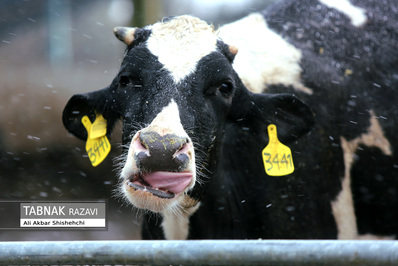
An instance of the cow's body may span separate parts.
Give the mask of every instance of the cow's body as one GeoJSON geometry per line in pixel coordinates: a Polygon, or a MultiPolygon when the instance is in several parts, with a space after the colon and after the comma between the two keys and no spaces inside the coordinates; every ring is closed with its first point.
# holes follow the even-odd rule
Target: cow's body
{"type": "Polygon", "coordinates": [[[116,29],[116,36],[128,45],[120,73],[109,87],[97,92],[72,97],[64,112],[64,123],[71,132],[83,139],[87,137],[79,124],[82,114],[103,113],[108,122],[108,135],[118,117],[123,120],[123,142],[129,146],[121,172],[122,195],[137,207],[153,211],[144,214],[143,237],[154,239],[251,238],[356,238],[369,233],[387,236],[398,235],[397,188],[398,137],[394,136],[394,123],[398,113],[397,100],[397,11],[392,2],[360,1],[356,7],[345,1],[340,1],[344,8],[309,0],[281,2],[267,10],[221,28],[220,33],[223,43],[202,22],[190,17],[173,18],[143,29],[116,29]],[[296,171],[289,176],[273,177],[265,175],[261,152],[268,142],[267,127],[271,122],[277,125],[280,139],[292,148],[296,171]],[[286,94],[266,95],[281,92],[296,94],[311,106],[315,115],[315,128],[309,135],[299,138],[311,127],[311,113],[298,99],[286,94]],[[240,80],[253,92],[268,92],[264,94],[253,94],[247,91],[240,80]],[[238,45],[239,54],[235,48],[224,43],[238,45]],[[239,76],[230,68],[232,63],[239,76]]]}
{"type": "Polygon", "coordinates": [[[303,55],[301,63],[303,70],[302,78],[305,85],[312,90],[313,94],[297,93],[307,101],[317,114],[317,126],[311,135],[320,137],[320,142],[316,142],[310,137],[303,140],[299,145],[319,146],[323,150],[309,149],[312,154],[305,158],[306,164],[314,164],[305,173],[320,179],[332,197],[337,192],[329,189],[341,187],[325,180],[342,180],[342,191],[338,191],[337,198],[331,198],[333,210],[337,223],[340,238],[358,238],[362,235],[371,234],[390,236],[398,236],[397,186],[398,138],[396,134],[398,107],[398,38],[398,11],[395,1],[352,1],[356,7],[361,9],[365,18],[361,23],[353,23],[355,16],[349,17],[325,6],[303,9],[300,18],[286,15],[292,19],[289,28],[282,30],[274,15],[265,16],[271,28],[285,36],[289,35],[292,43],[301,50],[303,55]],[[291,33],[298,31],[297,25],[302,23],[301,19],[312,17],[310,25],[314,25],[300,36],[291,33]],[[309,36],[316,36],[309,42],[309,36]],[[350,208],[352,200],[355,208],[350,208]],[[309,15],[316,12],[318,16],[309,15]]]}
{"type": "MultiPolygon", "coordinates": [[[[291,213],[291,219],[300,220],[304,219],[306,213],[318,212],[320,207],[333,214],[337,224],[338,238],[356,239],[371,234],[387,237],[398,236],[398,183],[396,178],[398,174],[398,138],[396,134],[398,107],[398,10],[395,1],[313,1],[283,1],[263,12],[227,26],[224,38],[228,43],[240,39],[230,33],[232,29],[240,28],[239,24],[261,29],[265,27],[282,38],[295,48],[278,45],[279,49],[266,43],[267,50],[259,44],[263,38],[249,33],[243,39],[252,45],[250,54],[243,58],[242,53],[237,56],[235,63],[241,62],[236,68],[239,75],[253,91],[262,91],[260,84],[267,86],[266,92],[291,92],[298,95],[314,110],[316,122],[315,130],[292,146],[294,150],[301,151],[296,156],[302,166],[284,182],[290,182],[292,186],[281,184],[276,190],[290,187],[294,198],[301,191],[306,191],[303,196],[311,196],[305,204],[315,205],[313,210],[307,206],[296,206],[295,210],[300,210],[298,214],[291,213]],[[281,60],[274,64],[275,69],[265,66],[256,71],[245,72],[252,60],[265,62],[274,60],[275,55],[266,52],[274,51],[281,60]],[[285,78],[273,74],[272,70],[278,70],[285,78]],[[296,74],[302,70],[299,80],[296,74]]],[[[325,219],[323,226],[331,228],[332,221],[325,219]]],[[[293,227],[299,224],[291,223],[293,227]]]]}

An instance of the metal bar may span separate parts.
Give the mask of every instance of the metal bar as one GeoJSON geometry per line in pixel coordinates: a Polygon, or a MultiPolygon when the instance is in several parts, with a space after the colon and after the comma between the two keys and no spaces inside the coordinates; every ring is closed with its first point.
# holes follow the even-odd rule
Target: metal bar
{"type": "Polygon", "coordinates": [[[276,265],[372,265],[398,265],[398,241],[352,241],[320,240],[196,240],[194,241],[76,241],[0,242],[0,264],[8,265],[13,264],[135,264],[144,264],[167,265],[171,264],[196,265],[200,264],[215,265],[265,265],[269,264],[276,265]]]}

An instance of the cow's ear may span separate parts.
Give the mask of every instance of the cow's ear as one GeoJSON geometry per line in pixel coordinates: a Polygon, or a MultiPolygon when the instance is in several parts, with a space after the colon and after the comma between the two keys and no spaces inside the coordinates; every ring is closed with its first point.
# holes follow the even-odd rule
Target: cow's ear
{"type": "Polygon", "coordinates": [[[110,136],[114,125],[118,118],[118,114],[113,110],[117,110],[110,104],[114,102],[111,98],[111,93],[109,93],[109,87],[104,89],[84,94],[77,94],[71,97],[64,109],[63,114],[62,120],[64,125],[67,130],[78,138],[83,140],[87,140],[87,131],[82,123],[82,118],[87,115],[92,123],[94,122],[97,114],[102,114],[107,121],[107,135],[110,136]]]}
{"type": "Polygon", "coordinates": [[[231,115],[236,120],[241,120],[246,121],[249,125],[249,127],[258,127],[262,128],[271,124],[275,124],[277,128],[278,138],[283,142],[289,142],[294,140],[306,133],[310,131],[314,124],[314,116],[309,106],[293,95],[291,94],[258,94],[245,91],[244,95],[240,95],[240,104],[234,103],[231,110],[231,115]],[[243,102],[243,107],[241,100],[244,99],[243,102]]]}

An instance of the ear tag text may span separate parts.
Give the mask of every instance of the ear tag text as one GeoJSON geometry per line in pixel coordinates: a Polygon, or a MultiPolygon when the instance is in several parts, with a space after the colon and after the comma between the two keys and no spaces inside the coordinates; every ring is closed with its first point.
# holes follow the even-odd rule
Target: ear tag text
{"type": "Polygon", "coordinates": [[[262,156],[266,173],[271,176],[282,176],[290,174],[294,172],[294,166],[291,152],[290,148],[284,145],[278,140],[277,133],[277,129],[274,124],[270,124],[267,128],[269,137],[269,141],[268,145],[264,148],[262,152],[262,156]]]}
{"type": "Polygon", "coordinates": [[[106,135],[106,129],[107,123],[101,114],[97,114],[93,124],[88,117],[89,116],[84,116],[81,121],[86,129],[88,134],[88,136],[85,147],[88,155],[91,162],[94,167],[100,164],[107,156],[111,150],[111,146],[108,139],[106,135]]]}

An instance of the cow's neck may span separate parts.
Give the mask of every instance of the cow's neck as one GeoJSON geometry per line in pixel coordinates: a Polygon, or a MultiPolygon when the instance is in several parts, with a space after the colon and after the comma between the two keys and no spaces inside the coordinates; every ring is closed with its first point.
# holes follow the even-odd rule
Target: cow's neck
{"type": "Polygon", "coordinates": [[[163,212],[162,215],[163,220],[162,225],[164,235],[167,240],[186,240],[188,236],[189,230],[189,219],[198,209],[201,203],[197,203],[195,206],[186,208],[182,207],[177,210],[171,210],[163,212]]]}

